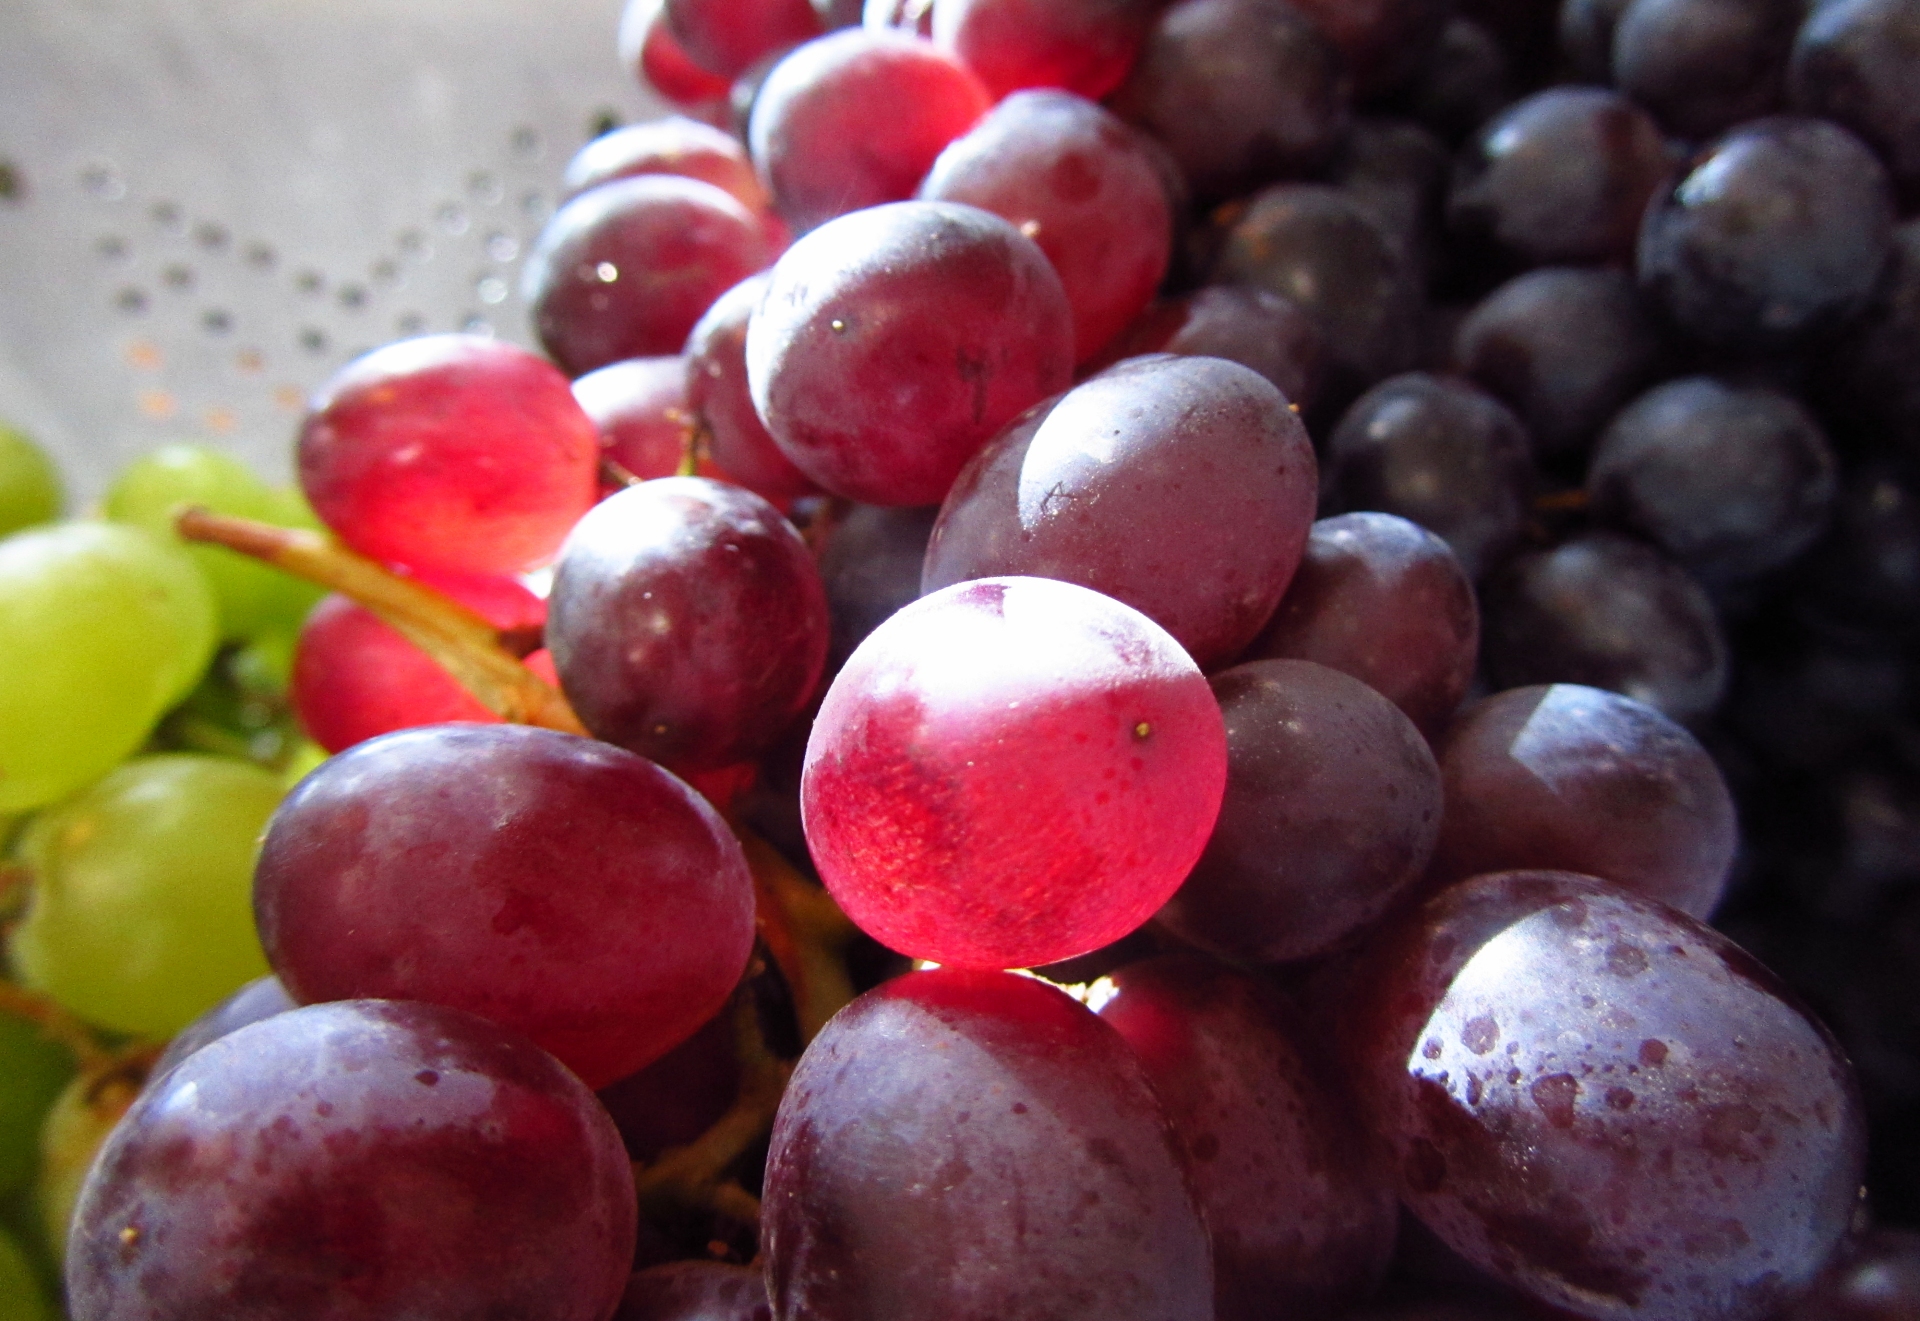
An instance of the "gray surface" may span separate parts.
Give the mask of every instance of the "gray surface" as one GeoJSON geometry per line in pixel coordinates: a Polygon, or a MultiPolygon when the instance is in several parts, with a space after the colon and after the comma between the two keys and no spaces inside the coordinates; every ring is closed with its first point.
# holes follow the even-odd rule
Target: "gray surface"
{"type": "Polygon", "coordinates": [[[305,397],[352,354],[409,333],[483,327],[526,343],[525,310],[517,295],[519,259],[551,209],[563,165],[604,112],[626,121],[661,113],[618,64],[614,39],[622,0],[0,0],[0,157],[21,188],[0,202],[0,416],[28,428],[56,451],[80,504],[97,497],[123,462],[164,442],[199,439],[240,454],[276,481],[287,478],[290,442],[305,397]]]}

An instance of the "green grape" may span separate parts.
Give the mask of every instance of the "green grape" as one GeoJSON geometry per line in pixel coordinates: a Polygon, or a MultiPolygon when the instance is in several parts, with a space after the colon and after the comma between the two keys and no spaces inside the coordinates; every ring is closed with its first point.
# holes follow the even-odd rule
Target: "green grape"
{"type": "Polygon", "coordinates": [[[56,1313],[47,1299],[26,1255],[10,1235],[0,1230],[0,1321],[55,1321],[56,1313]]]}
{"type": "Polygon", "coordinates": [[[330,754],[321,746],[308,739],[302,738],[293,746],[282,774],[282,784],[289,791],[310,773],[327,760],[330,754]]]}
{"type": "Polygon", "coordinates": [[[73,1209],[97,1151],[138,1095],[145,1078],[144,1069],[125,1072],[115,1071],[102,1076],[81,1075],[68,1084],[50,1109],[40,1135],[40,1165],[33,1192],[42,1232],[57,1261],[64,1258],[73,1209]]]}
{"type": "MultiPolygon", "coordinates": [[[[270,488],[237,459],[201,447],[179,444],[153,451],[124,470],[108,493],[104,507],[109,518],[173,537],[173,519],[179,508],[198,504],[216,512],[288,526],[311,527],[317,523],[303,499],[289,500],[287,492],[270,488]]],[[[276,569],[220,546],[193,543],[187,547],[208,577],[218,598],[223,639],[246,640],[266,632],[293,633],[323,591],[276,569]]]]}
{"type": "Polygon", "coordinates": [[[59,517],[64,501],[62,486],[57,469],[43,450],[24,434],[0,424],[0,536],[34,525],[51,521],[59,517]]]}
{"type": "Polygon", "coordinates": [[[44,806],[95,780],[140,747],[162,714],[194,687],[214,652],[216,619],[213,598],[203,575],[184,552],[134,528],[94,522],[70,522],[20,532],[0,540],[0,814],[44,806]]]}
{"type": "Polygon", "coordinates": [[[48,1037],[38,1025],[0,1012],[0,1198],[14,1194],[31,1183],[37,1162],[39,1133],[47,1111],[75,1071],[75,1061],[66,1047],[48,1037]]]}
{"type": "Polygon", "coordinates": [[[259,840],[283,792],[280,775],[236,759],[190,754],[163,754],[133,759],[78,795],[35,818],[19,842],[20,859],[33,873],[29,909],[11,935],[10,952],[22,980],[91,1022],[120,1031],[157,1038],[170,1036],[238,987],[269,970],[255,932],[251,902],[252,871],[259,840]]]}

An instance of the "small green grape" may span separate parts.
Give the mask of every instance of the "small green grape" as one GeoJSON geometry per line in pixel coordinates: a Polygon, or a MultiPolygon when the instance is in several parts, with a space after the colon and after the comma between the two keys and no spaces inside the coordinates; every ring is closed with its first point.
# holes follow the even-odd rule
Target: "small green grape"
{"type": "Polygon", "coordinates": [[[190,754],[139,756],[30,823],[19,844],[19,858],[33,873],[29,911],[10,936],[10,954],[23,982],[92,1022],[115,1030],[156,1038],[170,1036],[238,987],[269,970],[254,927],[251,899],[252,873],[260,839],[283,794],[281,776],[237,759],[190,754]]]}
{"type": "MultiPolygon", "coordinates": [[[[312,511],[298,494],[270,488],[242,463],[232,457],[197,446],[176,444],[154,451],[124,469],[108,493],[104,507],[109,518],[138,526],[159,535],[174,537],[173,520],[179,508],[195,504],[225,514],[293,527],[317,527],[312,511]]],[[[291,575],[220,546],[193,543],[187,547],[212,582],[219,604],[223,639],[246,640],[267,632],[292,633],[323,594],[321,590],[291,575]]]]}
{"type": "Polygon", "coordinates": [[[101,1077],[79,1076],[67,1085],[50,1109],[40,1135],[40,1166],[33,1190],[43,1236],[57,1260],[64,1259],[70,1224],[85,1178],[101,1145],[138,1096],[145,1073],[126,1074],[116,1071],[101,1077]]]}
{"type": "Polygon", "coordinates": [[[39,1135],[46,1113],[75,1071],[75,1061],[66,1047],[48,1037],[35,1023],[0,1013],[0,1198],[16,1193],[30,1184],[36,1167],[39,1135]]]}
{"type": "Polygon", "coordinates": [[[214,600],[203,574],[186,554],[137,529],[98,522],[71,522],[23,531],[0,540],[0,814],[44,806],[96,779],[139,748],[164,712],[192,690],[213,654],[216,638],[214,600]]]}
{"type": "Polygon", "coordinates": [[[24,1252],[8,1233],[0,1230],[0,1321],[56,1321],[56,1314],[47,1298],[24,1252]]]}
{"type": "Polygon", "coordinates": [[[26,435],[0,423],[0,536],[58,518],[64,503],[64,495],[58,470],[46,453],[26,435]]]}
{"type": "Polygon", "coordinates": [[[330,754],[321,746],[308,739],[302,738],[293,746],[282,774],[282,782],[288,791],[329,758],[330,754]]]}

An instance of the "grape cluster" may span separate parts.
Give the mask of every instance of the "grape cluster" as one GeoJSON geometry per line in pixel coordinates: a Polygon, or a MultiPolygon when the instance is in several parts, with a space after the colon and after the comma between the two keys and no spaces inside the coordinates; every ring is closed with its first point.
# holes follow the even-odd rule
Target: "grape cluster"
{"type": "MultiPolygon", "coordinates": [[[[1911,1315],[1920,1305],[1920,1013],[1920,737],[1910,684],[1920,623],[1919,0],[629,0],[618,47],[639,78],[686,113],[590,141],[523,273],[541,355],[471,335],[423,335],[362,356],[315,397],[296,441],[304,507],[198,450],[163,451],[121,478],[100,521],[65,521],[32,449],[0,436],[0,618],[24,680],[0,696],[0,811],[24,813],[4,877],[20,902],[0,1004],[0,1194],[35,1183],[73,1317],[621,1321],[1255,1321],[1266,1316],[1736,1321],[1911,1315]],[[297,723],[328,757],[259,741],[297,723]],[[42,1125],[39,1159],[7,1135],[42,1125]]],[[[0,1285],[31,1301],[33,1266],[0,1235],[0,1285]]]]}

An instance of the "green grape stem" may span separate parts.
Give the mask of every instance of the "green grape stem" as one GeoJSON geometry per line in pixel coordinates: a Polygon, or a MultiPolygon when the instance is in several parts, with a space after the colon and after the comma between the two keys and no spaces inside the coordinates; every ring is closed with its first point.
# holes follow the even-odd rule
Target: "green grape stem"
{"type": "Polygon", "coordinates": [[[126,1052],[110,1049],[96,1032],[49,997],[4,979],[0,979],[0,1013],[32,1023],[50,1039],[67,1048],[84,1074],[105,1073],[113,1070],[126,1052]]]}
{"type": "Polygon", "coordinates": [[[480,616],[427,586],[404,577],[318,533],[217,514],[199,507],[182,510],[175,523],[182,538],[225,546],[348,597],[376,614],[436,661],[484,705],[505,720],[581,735],[588,733],[560,692],[523,666],[516,648],[526,643],[519,634],[504,635],[480,616]]]}

